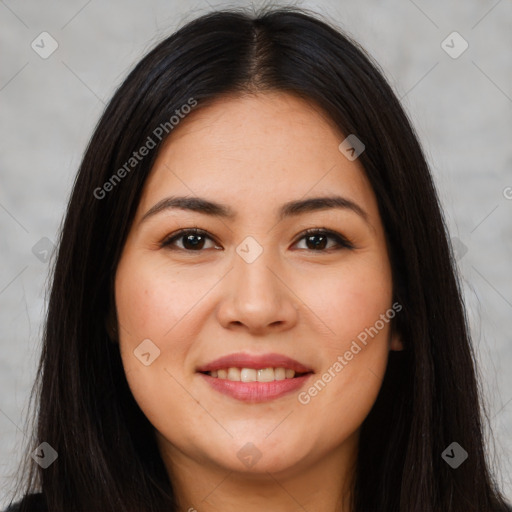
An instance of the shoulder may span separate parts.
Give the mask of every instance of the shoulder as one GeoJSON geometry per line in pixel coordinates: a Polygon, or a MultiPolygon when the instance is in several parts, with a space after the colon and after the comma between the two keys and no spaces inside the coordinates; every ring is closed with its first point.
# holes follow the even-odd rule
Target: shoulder
{"type": "Polygon", "coordinates": [[[22,504],[27,512],[47,512],[46,504],[42,493],[27,494],[23,499],[17,502],[10,505],[4,512],[20,512],[22,504]]]}

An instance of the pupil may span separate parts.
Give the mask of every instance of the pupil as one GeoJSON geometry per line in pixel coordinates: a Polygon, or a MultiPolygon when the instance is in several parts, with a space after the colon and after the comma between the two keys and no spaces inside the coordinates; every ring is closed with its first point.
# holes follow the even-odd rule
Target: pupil
{"type": "Polygon", "coordinates": [[[317,243],[318,244],[313,244],[314,248],[318,249],[320,248],[321,249],[325,248],[325,245],[326,239],[325,235],[321,235],[315,234],[317,235],[311,235],[307,237],[307,241],[310,242],[314,239],[319,237],[323,238],[323,242],[317,243]]]}
{"type": "Polygon", "coordinates": [[[195,243],[190,241],[195,238],[200,238],[203,236],[201,235],[190,234],[185,237],[186,242],[185,243],[185,248],[187,243],[190,243],[192,248],[196,248],[201,245],[202,241],[203,242],[205,241],[203,240],[195,243]]]}

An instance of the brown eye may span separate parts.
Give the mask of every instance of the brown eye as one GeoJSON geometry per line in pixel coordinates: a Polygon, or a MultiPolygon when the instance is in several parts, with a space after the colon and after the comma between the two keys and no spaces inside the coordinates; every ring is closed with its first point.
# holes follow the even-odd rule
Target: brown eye
{"type": "Polygon", "coordinates": [[[304,239],[306,242],[306,249],[316,252],[324,252],[330,249],[352,249],[354,248],[353,244],[342,235],[333,231],[322,229],[311,229],[306,232],[299,241],[304,239]],[[326,248],[329,239],[336,241],[333,247],[326,248]]]}
{"type": "Polygon", "coordinates": [[[210,236],[207,235],[205,231],[197,229],[187,229],[179,231],[179,232],[166,239],[161,243],[161,247],[165,247],[173,250],[175,249],[179,249],[191,252],[198,252],[204,249],[205,243],[207,239],[214,241],[210,236]],[[182,246],[176,246],[174,242],[182,241],[182,246]]]}

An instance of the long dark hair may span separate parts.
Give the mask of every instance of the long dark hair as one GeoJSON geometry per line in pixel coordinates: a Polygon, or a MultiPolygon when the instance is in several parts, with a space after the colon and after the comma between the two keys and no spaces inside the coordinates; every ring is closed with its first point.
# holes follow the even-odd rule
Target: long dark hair
{"type": "Polygon", "coordinates": [[[176,111],[194,99],[198,108],[226,94],[279,90],[299,95],[323,109],[344,134],[355,134],[367,147],[359,158],[374,189],[389,243],[394,282],[394,296],[404,309],[395,320],[406,350],[391,353],[383,386],[372,410],[362,425],[353,502],[354,512],[480,512],[505,510],[505,504],[489,471],[483,437],[481,405],[466,317],[445,225],[432,178],[416,133],[379,67],[355,41],[335,27],[304,9],[278,8],[252,14],[236,9],[214,12],[191,21],[148,53],[119,87],[97,125],[78,172],[62,228],[54,269],[35,393],[38,408],[36,445],[47,441],[58,453],[57,461],[44,470],[28,458],[23,493],[41,491],[51,512],[87,511],[118,512],[176,510],[175,495],[155,442],[153,429],[132,396],[125,377],[118,346],[109,340],[107,317],[112,308],[113,276],[143,188],[162,141],[154,136],[155,128],[167,124],[176,111]],[[150,137],[157,146],[118,181],[111,178],[150,137]],[[442,453],[455,441],[470,455],[457,470],[443,460],[442,453]]]}

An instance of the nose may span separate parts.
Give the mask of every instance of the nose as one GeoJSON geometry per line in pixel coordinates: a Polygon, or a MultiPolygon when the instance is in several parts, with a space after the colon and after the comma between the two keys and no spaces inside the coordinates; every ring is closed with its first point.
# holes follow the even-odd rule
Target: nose
{"type": "Polygon", "coordinates": [[[222,301],[217,311],[218,320],[222,326],[228,329],[236,329],[245,330],[254,335],[261,335],[283,331],[290,329],[297,323],[299,306],[299,300],[293,292],[291,284],[281,266],[270,259],[270,251],[264,251],[254,262],[249,263],[237,255],[235,256],[234,267],[223,281],[222,301]]]}

